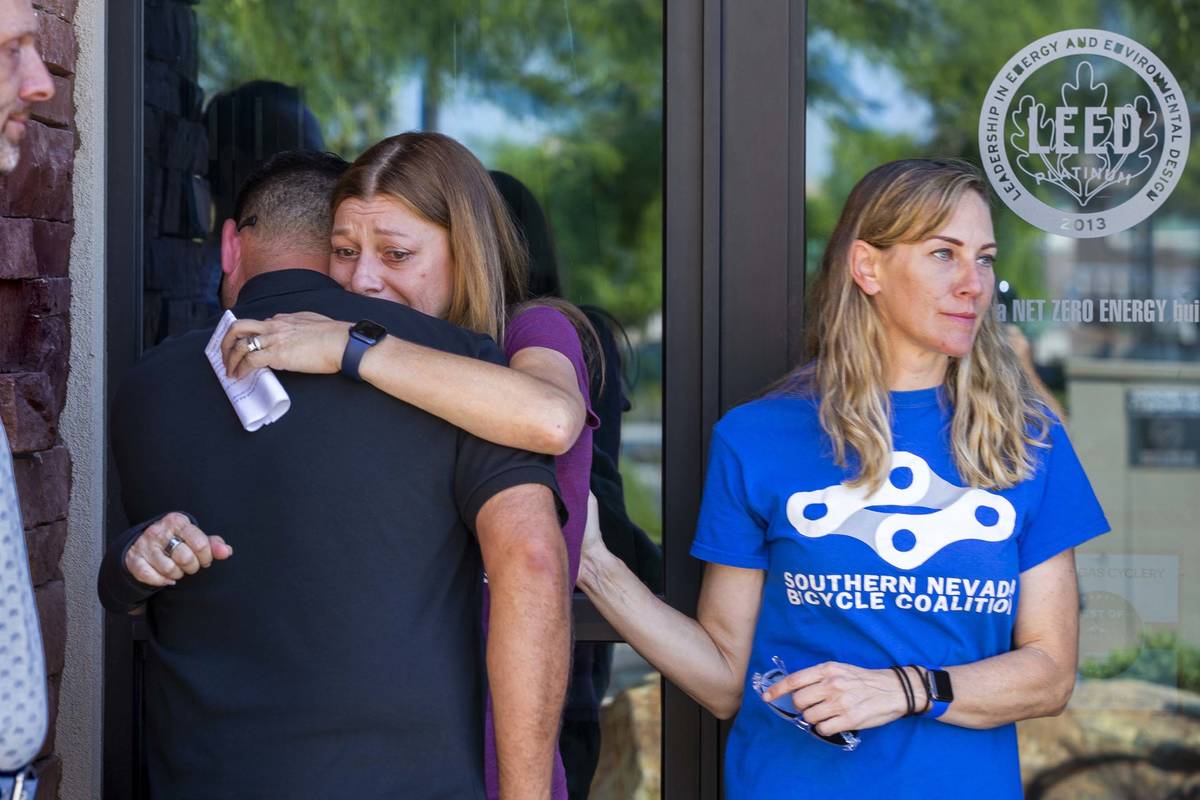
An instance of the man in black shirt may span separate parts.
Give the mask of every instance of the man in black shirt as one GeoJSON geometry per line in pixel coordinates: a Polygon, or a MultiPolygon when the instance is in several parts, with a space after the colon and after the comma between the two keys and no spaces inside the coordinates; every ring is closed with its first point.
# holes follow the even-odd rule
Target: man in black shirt
{"type": "MultiPolygon", "coordinates": [[[[179,336],[155,348],[124,380],[113,407],[112,440],[128,517],[146,521],[112,541],[100,571],[100,596],[108,609],[125,612],[145,604],[151,644],[146,673],[147,746],[151,797],[173,800],[208,798],[483,798],[483,673],[480,640],[480,576],[485,566],[494,598],[507,597],[505,619],[493,617],[487,657],[490,668],[523,675],[519,696],[496,698],[496,708],[508,708],[523,737],[498,744],[512,797],[546,798],[568,667],[569,615],[565,549],[556,513],[552,460],[484,442],[366,385],[338,376],[279,374],[292,405],[281,419],[250,434],[243,429],[203,352],[213,329],[179,336]]],[[[495,342],[394,303],[348,294],[327,276],[330,190],[345,164],[332,156],[291,154],[272,158],[248,182],[236,221],[227,221],[223,242],[224,298],[238,297],[233,314],[261,319],[283,312],[316,311],[337,319],[373,319],[394,335],[440,349],[503,363],[495,342]]]]}

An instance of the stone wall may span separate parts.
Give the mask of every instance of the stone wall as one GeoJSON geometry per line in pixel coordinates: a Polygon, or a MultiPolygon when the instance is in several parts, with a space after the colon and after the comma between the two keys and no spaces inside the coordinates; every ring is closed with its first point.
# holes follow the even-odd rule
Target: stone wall
{"type": "Polygon", "coordinates": [[[42,54],[56,86],[55,100],[33,108],[19,167],[0,181],[0,416],[11,444],[45,648],[51,710],[49,734],[37,763],[42,777],[37,798],[56,798],[62,763],[55,751],[55,724],[66,637],[66,599],[60,562],[66,538],[72,461],[57,429],[65,400],[69,358],[70,248],[73,231],[72,175],[76,140],[73,99],[74,74],[77,49],[73,21],[77,0],[33,0],[41,28],[42,54]]]}
{"type": "Polygon", "coordinates": [[[148,348],[165,338],[197,327],[216,312],[214,268],[204,262],[202,241],[209,231],[210,205],[207,181],[202,177],[208,170],[207,134],[202,122],[203,94],[197,82],[198,54],[196,17],[192,0],[145,0],[144,233],[144,345],[148,348]]]}

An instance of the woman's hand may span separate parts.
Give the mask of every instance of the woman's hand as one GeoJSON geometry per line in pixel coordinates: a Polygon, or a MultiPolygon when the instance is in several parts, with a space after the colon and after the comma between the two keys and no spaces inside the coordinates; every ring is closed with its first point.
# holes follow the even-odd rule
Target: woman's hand
{"type": "MultiPolygon", "coordinates": [[[[898,677],[891,669],[873,670],[836,662],[826,662],[790,674],[770,687],[762,696],[769,701],[791,692],[794,706],[802,712],[805,721],[813,725],[821,735],[878,727],[904,716],[907,711],[907,701],[898,677]]],[[[926,704],[923,685],[915,670],[905,668],[912,682],[917,710],[922,711],[926,704]]]]}
{"type": "Polygon", "coordinates": [[[607,551],[604,541],[604,534],[600,534],[600,505],[594,494],[588,492],[588,521],[583,526],[583,540],[582,553],[584,559],[588,558],[588,552],[594,555],[607,551]]]}
{"type": "Polygon", "coordinates": [[[602,568],[605,559],[611,556],[603,541],[600,526],[598,507],[598,500],[590,491],[588,496],[587,517],[581,549],[579,587],[586,592],[588,580],[595,578],[602,568]]]}
{"type": "Polygon", "coordinates": [[[247,319],[238,320],[232,325],[220,345],[227,374],[234,379],[242,378],[254,369],[267,367],[278,370],[318,374],[338,373],[348,340],[352,323],[337,321],[313,312],[277,314],[266,321],[247,319]],[[257,336],[259,348],[251,351],[248,343],[257,336]]]}

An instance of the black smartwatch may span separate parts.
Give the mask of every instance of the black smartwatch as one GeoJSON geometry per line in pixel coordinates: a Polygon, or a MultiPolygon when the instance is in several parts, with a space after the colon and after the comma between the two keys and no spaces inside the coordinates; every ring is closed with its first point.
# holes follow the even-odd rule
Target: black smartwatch
{"type": "Polygon", "coordinates": [[[373,321],[364,319],[356,323],[349,331],[349,338],[343,357],[341,365],[341,373],[357,381],[363,381],[359,371],[359,366],[362,358],[366,351],[385,337],[388,333],[383,326],[373,321]]]}
{"type": "Polygon", "coordinates": [[[932,707],[924,714],[934,719],[944,714],[954,697],[950,676],[946,670],[935,668],[926,668],[924,676],[932,707]]]}

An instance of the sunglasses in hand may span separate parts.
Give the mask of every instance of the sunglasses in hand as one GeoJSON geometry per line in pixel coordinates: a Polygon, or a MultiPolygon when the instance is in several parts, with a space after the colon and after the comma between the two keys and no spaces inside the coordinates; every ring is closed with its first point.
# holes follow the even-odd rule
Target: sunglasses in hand
{"type": "Polygon", "coordinates": [[[753,673],[752,678],[752,685],[755,690],[773,712],[819,740],[848,752],[854,751],[861,741],[857,731],[848,731],[825,736],[818,732],[815,727],[804,720],[802,714],[794,705],[791,694],[787,693],[773,700],[768,700],[763,696],[765,691],[789,674],[785,664],[778,656],[771,658],[775,668],[764,673],[753,673]]]}

